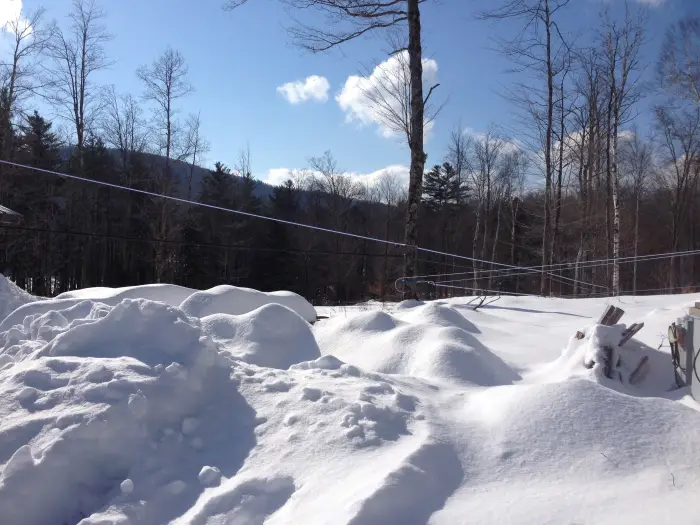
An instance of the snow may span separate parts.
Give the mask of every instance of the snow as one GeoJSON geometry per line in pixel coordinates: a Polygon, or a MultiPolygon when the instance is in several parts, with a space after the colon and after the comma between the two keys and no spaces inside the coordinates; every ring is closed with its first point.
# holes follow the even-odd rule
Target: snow
{"type": "Polygon", "coordinates": [[[316,312],[312,305],[299,295],[291,292],[280,291],[267,293],[245,288],[222,285],[213,288],[207,291],[198,292],[191,295],[181,303],[180,307],[189,315],[195,317],[202,317],[217,314],[241,315],[252,311],[268,304],[275,304],[286,306],[308,322],[312,323],[316,321],[316,312]]]}
{"type": "Polygon", "coordinates": [[[38,299],[20,288],[13,282],[0,273],[0,320],[4,318],[18,308],[28,303],[38,299]]]}
{"type": "Polygon", "coordinates": [[[504,298],[474,313],[465,299],[320,309],[328,317],[312,326],[316,313],[299,295],[219,287],[205,292],[157,285],[124,289],[90,289],[47,300],[26,299],[0,326],[0,520],[3,525],[134,525],[307,524],[400,525],[471,523],[551,524],[572,523],[697,523],[695,497],[700,487],[700,407],[684,389],[676,389],[668,347],[662,345],[666,329],[699,295],[622,298],[614,303],[627,311],[623,323],[644,322],[646,327],[620,350],[622,381],[604,378],[600,361],[602,346],[617,341],[625,325],[606,327],[594,325],[607,301],[595,299],[504,298]],[[650,359],[651,371],[638,385],[629,385],[629,374],[644,355],[650,359]]]}

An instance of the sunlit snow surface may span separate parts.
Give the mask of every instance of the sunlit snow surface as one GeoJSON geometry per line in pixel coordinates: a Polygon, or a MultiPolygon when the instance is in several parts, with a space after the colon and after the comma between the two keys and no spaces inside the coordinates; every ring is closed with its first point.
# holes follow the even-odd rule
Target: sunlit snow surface
{"type": "Polygon", "coordinates": [[[81,291],[38,302],[1,279],[0,298],[6,317],[0,327],[0,525],[320,524],[388,525],[437,524],[700,524],[700,412],[685,390],[675,390],[671,362],[662,334],[699,295],[624,298],[614,303],[627,311],[622,323],[645,322],[645,328],[621,350],[623,382],[604,379],[599,365],[587,370],[582,363],[597,356],[601,346],[617,339],[623,328],[595,326],[607,300],[583,299],[504,298],[474,313],[462,298],[419,304],[382,305],[374,303],[342,308],[319,308],[317,313],[331,317],[310,326],[315,310],[298,295],[219,287],[203,292],[167,285],[81,291]],[[625,379],[643,356],[649,356],[652,367],[645,380],[634,388],[625,379]]]}

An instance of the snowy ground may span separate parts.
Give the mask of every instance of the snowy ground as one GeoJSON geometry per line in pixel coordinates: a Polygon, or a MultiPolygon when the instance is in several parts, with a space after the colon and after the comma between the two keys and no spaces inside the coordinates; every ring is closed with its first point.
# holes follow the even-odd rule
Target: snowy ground
{"type": "Polygon", "coordinates": [[[267,295],[222,286],[203,293],[172,286],[88,290],[34,303],[0,278],[0,301],[10,313],[0,325],[0,517],[1,525],[320,524],[387,525],[512,523],[517,524],[700,524],[700,407],[682,390],[673,390],[673,369],[662,336],[669,325],[700,295],[624,298],[615,303],[627,311],[623,323],[645,322],[645,328],[621,350],[623,382],[604,379],[599,366],[587,370],[582,363],[595,355],[603,342],[615,340],[623,327],[594,326],[607,301],[505,298],[474,313],[462,298],[419,305],[369,305],[318,310],[329,317],[310,327],[311,305],[290,293],[267,295]],[[650,357],[652,371],[639,386],[628,385],[628,373],[644,354],[650,357]],[[582,341],[573,337],[578,329],[586,334],[582,341]]]}

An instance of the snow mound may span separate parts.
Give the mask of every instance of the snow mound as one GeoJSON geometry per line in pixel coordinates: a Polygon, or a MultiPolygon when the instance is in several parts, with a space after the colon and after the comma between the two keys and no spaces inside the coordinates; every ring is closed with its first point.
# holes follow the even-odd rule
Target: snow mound
{"type": "Polygon", "coordinates": [[[3,320],[16,309],[26,304],[37,300],[37,298],[26,292],[5,276],[0,273],[0,320],[3,320]]]}
{"type": "Polygon", "coordinates": [[[203,317],[215,314],[242,315],[268,304],[275,304],[286,306],[308,322],[313,324],[316,320],[316,312],[313,306],[301,296],[292,292],[282,291],[265,293],[246,288],[241,288],[225,285],[221,285],[206,291],[196,292],[183,301],[180,306],[183,311],[193,317],[203,317]]]}
{"type": "Polygon", "coordinates": [[[199,322],[188,318],[181,310],[157,302],[127,299],[112,308],[85,300],[80,306],[53,312],[3,334],[5,365],[0,374],[0,514],[4,525],[44,525],[48,523],[113,523],[107,520],[117,509],[126,509],[133,523],[166,523],[188,509],[202,490],[198,476],[204,466],[215,466],[224,475],[233,475],[253,446],[254,413],[230,379],[232,361],[218,352],[215,344],[202,333],[199,322]],[[57,325],[59,330],[37,331],[36,320],[43,326],[57,325]],[[18,505],[31,492],[35,505],[18,505]]]}
{"type": "Polygon", "coordinates": [[[414,299],[408,299],[403,301],[402,301],[396,305],[396,310],[400,310],[411,309],[425,304],[424,302],[414,299]]]}
{"type": "Polygon", "coordinates": [[[470,333],[480,333],[475,325],[464,317],[456,308],[436,302],[432,302],[398,314],[399,318],[405,321],[413,323],[421,323],[447,327],[458,327],[470,333]]]}
{"type": "Polygon", "coordinates": [[[369,312],[359,314],[349,319],[332,319],[313,329],[323,354],[330,354],[348,363],[367,370],[389,374],[399,374],[428,379],[486,386],[509,384],[518,379],[518,374],[465,329],[477,330],[474,326],[451,307],[437,305],[426,305],[412,311],[401,320],[383,312],[369,312]],[[458,327],[450,323],[450,319],[458,321],[458,327]]]}
{"type": "Polygon", "coordinates": [[[320,351],[308,323],[287,307],[276,304],[269,304],[242,315],[213,314],[202,318],[203,331],[229,353],[236,358],[251,364],[269,368],[286,369],[295,364],[306,361],[311,361],[320,357],[320,351]]]}
{"type": "Polygon", "coordinates": [[[653,369],[640,386],[602,377],[599,349],[618,340],[623,327],[586,326],[582,340],[574,337],[583,319],[594,320],[602,305],[600,300],[571,301],[537,298],[503,299],[499,306],[476,312],[450,300],[421,304],[389,313],[357,309],[330,312],[330,318],[312,326],[289,307],[272,300],[237,315],[217,310],[230,305],[224,293],[193,301],[188,309],[141,297],[135,288],[130,299],[105,290],[19,307],[0,327],[0,518],[2,525],[77,525],[353,524],[450,525],[456,523],[632,523],[646,525],[667,522],[672,508],[674,523],[695,523],[697,511],[690,502],[700,489],[700,410],[683,389],[666,393],[670,359],[655,338],[685,307],[677,298],[634,299],[629,305],[629,317],[643,318],[648,329],[617,351],[625,364],[648,355],[653,369]],[[656,317],[642,317],[653,308],[663,308],[656,317]],[[504,361],[517,363],[518,372],[504,361]]]}
{"type": "Polygon", "coordinates": [[[104,303],[113,305],[124,299],[147,299],[164,303],[173,306],[179,306],[184,300],[195,292],[195,290],[188,288],[170,284],[152,284],[118,288],[100,287],[96,287],[62,293],[54,298],[57,300],[71,299],[100,301],[104,303]]]}

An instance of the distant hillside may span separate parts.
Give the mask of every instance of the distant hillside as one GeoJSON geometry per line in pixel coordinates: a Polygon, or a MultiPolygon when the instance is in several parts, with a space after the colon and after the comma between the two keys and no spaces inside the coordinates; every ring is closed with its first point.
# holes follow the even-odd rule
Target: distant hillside
{"type": "MultiPolygon", "coordinates": [[[[180,161],[173,161],[172,166],[173,172],[180,181],[180,192],[182,196],[186,196],[190,174],[192,169],[192,196],[196,199],[200,192],[203,179],[210,170],[199,166],[194,166],[194,168],[188,163],[180,161]]],[[[268,199],[273,191],[273,186],[267,184],[258,180],[254,193],[258,197],[262,199],[268,199]]],[[[157,168],[165,165],[165,157],[158,155],[148,153],[144,153],[143,156],[149,164],[157,168]]],[[[72,147],[67,147],[62,150],[65,159],[68,159],[74,148],[72,147]]],[[[116,157],[119,152],[115,149],[110,148],[109,151],[116,157]]],[[[231,176],[237,179],[241,179],[236,175],[231,176]]]]}

